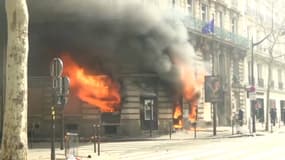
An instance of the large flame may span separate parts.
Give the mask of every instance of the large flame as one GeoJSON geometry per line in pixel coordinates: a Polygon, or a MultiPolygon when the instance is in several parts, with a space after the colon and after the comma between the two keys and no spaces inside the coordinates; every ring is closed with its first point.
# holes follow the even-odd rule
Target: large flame
{"type": "Polygon", "coordinates": [[[182,120],[182,109],[181,104],[180,106],[178,102],[175,107],[175,110],[173,114],[174,123],[173,126],[175,128],[181,128],[183,127],[182,120]]]}
{"type": "Polygon", "coordinates": [[[112,80],[109,76],[100,74],[91,74],[88,70],[81,67],[67,54],[63,54],[61,57],[63,60],[64,65],[64,69],[63,74],[70,78],[70,83],[72,94],[76,94],[79,99],[87,103],[96,107],[99,107],[101,111],[106,112],[113,112],[117,110],[119,106],[121,100],[119,90],[119,85],[112,80]]]}
{"type": "Polygon", "coordinates": [[[198,112],[197,114],[198,101],[200,96],[200,94],[201,90],[203,86],[204,82],[205,71],[202,69],[196,69],[191,68],[187,65],[181,65],[180,63],[179,68],[180,73],[180,77],[182,84],[183,96],[188,103],[190,103],[191,106],[189,106],[189,113],[188,118],[192,123],[196,122],[198,112]]]}
{"type": "Polygon", "coordinates": [[[191,123],[195,123],[197,119],[197,106],[198,108],[197,104],[197,100],[195,100],[191,102],[190,106],[189,110],[190,109],[189,115],[188,118],[189,119],[191,123]]]}
{"type": "Polygon", "coordinates": [[[180,78],[182,82],[183,92],[184,98],[189,101],[192,101],[198,99],[197,94],[199,94],[204,83],[204,79],[205,73],[202,69],[200,70],[195,70],[191,68],[186,66],[181,65],[179,66],[180,74],[180,78]]]}

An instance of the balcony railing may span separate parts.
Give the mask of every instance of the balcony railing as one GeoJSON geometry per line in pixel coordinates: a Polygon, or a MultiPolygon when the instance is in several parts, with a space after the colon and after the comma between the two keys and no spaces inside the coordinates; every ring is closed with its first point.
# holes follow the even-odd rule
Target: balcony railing
{"type": "MultiPolygon", "coordinates": [[[[249,47],[249,41],[247,38],[243,37],[231,32],[225,30],[221,28],[215,26],[214,31],[213,37],[214,35],[214,37],[225,41],[230,42],[236,45],[238,45],[242,47],[247,48],[249,47]]],[[[202,32],[202,27],[208,22],[204,22],[191,16],[187,16],[184,20],[184,24],[185,24],[187,28],[195,31],[203,33],[202,32]]]]}

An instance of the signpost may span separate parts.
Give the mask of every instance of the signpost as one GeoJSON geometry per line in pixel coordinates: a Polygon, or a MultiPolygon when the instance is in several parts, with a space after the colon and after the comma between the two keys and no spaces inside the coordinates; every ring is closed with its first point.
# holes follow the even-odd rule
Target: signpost
{"type": "Polygon", "coordinates": [[[52,78],[52,86],[54,91],[53,93],[53,97],[54,99],[53,104],[51,108],[51,125],[52,123],[51,130],[52,128],[51,135],[51,160],[55,160],[55,145],[54,147],[55,139],[55,125],[56,111],[55,107],[61,106],[60,107],[62,116],[61,117],[62,122],[61,131],[61,143],[60,148],[63,149],[64,137],[64,115],[63,113],[64,109],[64,105],[67,103],[68,99],[70,82],[68,77],[62,77],[63,69],[63,63],[61,59],[59,58],[54,58],[51,63],[50,68],[50,75],[52,78]]]}
{"type": "Polygon", "coordinates": [[[249,99],[252,100],[256,100],[256,91],[254,86],[251,86],[249,89],[249,99]]]}

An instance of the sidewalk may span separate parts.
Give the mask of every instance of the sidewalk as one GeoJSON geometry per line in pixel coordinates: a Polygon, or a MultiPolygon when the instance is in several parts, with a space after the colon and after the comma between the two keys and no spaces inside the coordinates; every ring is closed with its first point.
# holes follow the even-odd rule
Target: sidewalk
{"type": "MultiPolygon", "coordinates": [[[[114,142],[120,142],[141,141],[158,141],[173,142],[183,140],[203,140],[219,138],[225,138],[236,137],[245,136],[242,134],[238,134],[232,135],[231,127],[217,127],[217,132],[216,136],[213,136],[212,128],[206,128],[198,129],[196,133],[196,137],[195,139],[193,130],[189,131],[181,130],[171,133],[171,141],[169,134],[161,135],[155,135],[152,137],[148,136],[132,137],[102,137],[102,143],[114,142]]],[[[114,155],[108,155],[108,152],[102,151],[101,152],[100,156],[93,152],[93,142],[86,142],[84,143],[80,143],[79,151],[80,155],[80,160],[90,160],[95,158],[102,160],[114,160],[114,155]]],[[[29,160],[50,160],[50,143],[46,142],[47,143],[34,143],[32,148],[29,149],[29,160]]],[[[57,141],[55,149],[56,156],[56,160],[65,160],[64,150],[59,150],[59,144],[57,141]]],[[[101,147],[104,148],[104,146],[101,147]]]]}
{"type": "Polygon", "coordinates": [[[181,140],[200,139],[209,139],[226,138],[230,138],[246,136],[250,136],[249,132],[244,129],[241,133],[237,134],[236,132],[236,128],[235,127],[233,132],[232,127],[217,127],[216,130],[216,134],[214,137],[213,128],[201,128],[196,130],[196,135],[194,130],[179,130],[173,131],[170,136],[170,133],[162,135],[154,135],[152,136],[148,135],[136,137],[106,137],[106,139],[102,138],[106,141],[137,141],[156,140],[167,140],[171,139],[176,140],[181,140]]]}
{"type": "MultiPolygon", "coordinates": [[[[232,127],[217,127],[217,132],[216,136],[213,136],[213,128],[205,128],[197,130],[196,139],[195,139],[194,135],[194,131],[185,131],[181,130],[176,132],[171,135],[171,141],[169,135],[164,135],[149,137],[151,136],[139,137],[123,137],[117,138],[113,137],[112,139],[104,139],[107,141],[103,141],[102,144],[110,142],[119,142],[126,141],[127,143],[130,141],[163,141],[167,142],[184,140],[202,140],[202,141],[214,139],[233,138],[248,136],[265,136],[271,134],[285,133],[285,126],[280,127],[275,125],[273,133],[269,132],[265,132],[262,126],[257,126],[257,132],[253,135],[249,133],[247,126],[243,126],[241,130],[241,134],[232,134],[232,127]]],[[[102,151],[99,157],[93,151],[93,142],[87,142],[85,143],[80,143],[79,151],[80,155],[80,160],[90,160],[96,158],[96,159],[109,160],[115,159],[109,155],[108,156],[108,152],[102,151]]],[[[29,149],[29,160],[50,160],[50,143],[46,142],[47,143],[34,143],[32,148],[29,149]]],[[[57,160],[65,160],[64,150],[59,150],[59,144],[57,141],[55,151],[57,160]]]]}

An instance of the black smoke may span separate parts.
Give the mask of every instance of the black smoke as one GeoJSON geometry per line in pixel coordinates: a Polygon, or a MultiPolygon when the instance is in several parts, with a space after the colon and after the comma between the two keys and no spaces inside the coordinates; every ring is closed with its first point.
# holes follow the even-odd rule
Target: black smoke
{"type": "Polygon", "coordinates": [[[49,60],[54,56],[63,52],[67,52],[81,64],[86,66],[91,69],[95,67],[106,73],[113,74],[120,73],[128,67],[134,68],[143,72],[150,72],[157,73],[162,79],[173,82],[178,80],[176,64],[178,62],[191,66],[195,54],[192,46],[188,41],[188,36],[187,31],[182,22],[174,18],[173,14],[167,14],[160,12],[155,9],[141,3],[136,3],[129,1],[119,2],[121,1],[95,0],[47,0],[43,1],[35,0],[28,0],[30,15],[30,36],[31,56],[49,60]]]}

